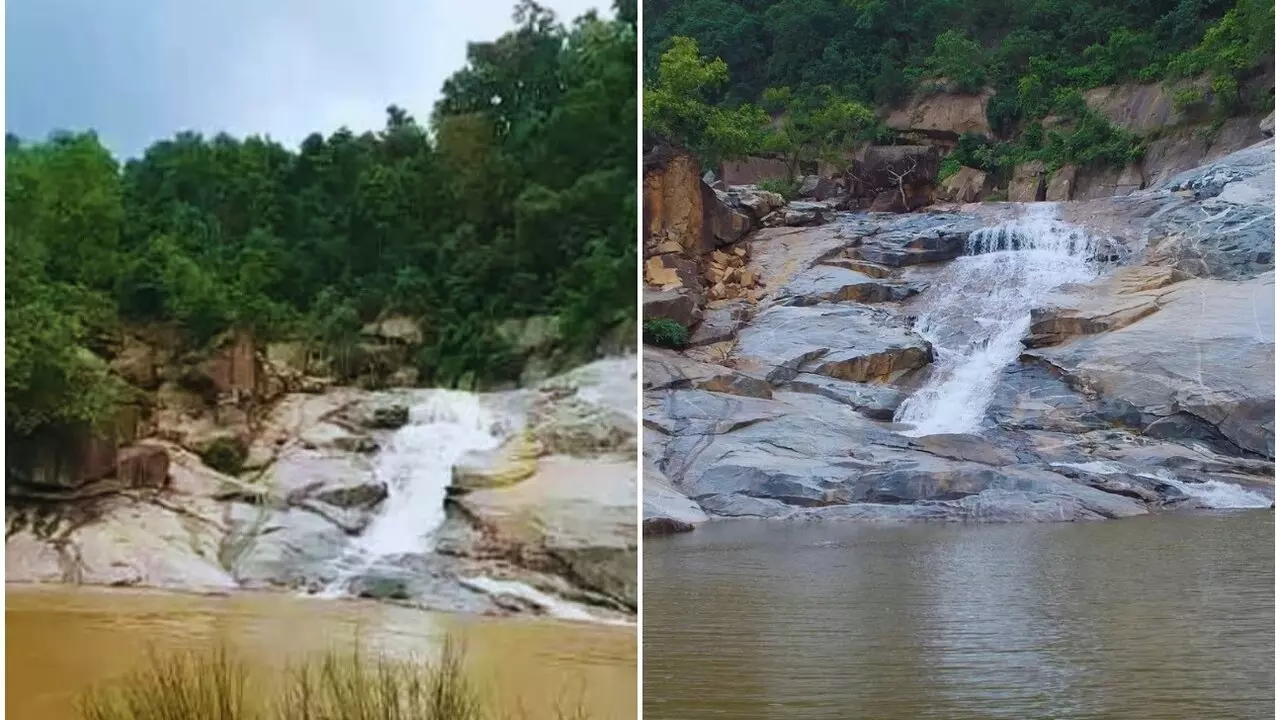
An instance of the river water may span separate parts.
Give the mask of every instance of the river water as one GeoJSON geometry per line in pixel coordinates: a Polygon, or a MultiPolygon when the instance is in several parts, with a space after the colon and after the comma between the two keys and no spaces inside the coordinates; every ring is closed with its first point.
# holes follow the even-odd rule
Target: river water
{"type": "Polygon", "coordinates": [[[646,540],[644,551],[644,717],[648,720],[808,718],[1073,720],[1077,719],[1188,720],[1274,717],[1274,514],[1265,510],[1212,514],[1155,516],[1122,521],[1052,525],[964,526],[935,525],[799,524],[741,521],[711,523],[688,535],[646,540]]]}
{"type": "Polygon", "coordinates": [[[214,597],[122,590],[8,585],[6,589],[6,712],[11,720],[74,720],[76,697],[93,685],[114,680],[145,664],[151,652],[182,651],[222,643],[257,672],[281,670],[307,654],[350,645],[358,635],[366,646],[397,656],[427,658],[438,652],[447,634],[463,642],[473,679],[490,694],[498,709],[519,718],[522,709],[530,720],[553,717],[556,705],[572,709],[581,705],[590,718],[629,720],[636,717],[636,634],[634,628],[522,619],[497,619],[432,614],[384,604],[251,593],[214,597]]]}

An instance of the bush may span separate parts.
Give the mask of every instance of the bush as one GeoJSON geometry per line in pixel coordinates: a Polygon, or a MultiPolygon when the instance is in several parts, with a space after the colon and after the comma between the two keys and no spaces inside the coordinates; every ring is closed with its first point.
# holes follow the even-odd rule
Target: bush
{"type": "Polygon", "coordinates": [[[757,186],[763,190],[776,193],[782,196],[785,200],[790,201],[794,199],[797,195],[799,190],[799,184],[794,181],[789,182],[784,179],[765,179],[758,182],[757,186]]]}
{"type": "Polygon", "coordinates": [[[220,437],[210,442],[199,454],[203,462],[209,467],[221,473],[234,476],[240,473],[247,458],[247,449],[241,440],[231,437],[220,437]]]}
{"type": "MultiPolygon", "coordinates": [[[[440,661],[430,664],[394,660],[382,655],[367,656],[358,648],[348,652],[331,651],[309,659],[287,670],[274,697],[252,682],[248,666],[222,648],[152,658],[147,666],[114,685],[93,689],[80,700],[80,716],[86,720],[479,720],[493,716],[464,670],[462,653],[454,642],[447,640],[440,661]]],[[[565,717],[565,712],[556,709],[551,715],[565,717]]],[[[570,716],[583,717],[580,710],[570,716]]]]}
{"type": "Polygon", "coordinates": [[[676,348],[682,348],[688,344],[689,334],[688,329],[679,323],[669,318],[658,318],[645,321],[643,328],[643,338],[645,343],[661,347],[676,348]]]}

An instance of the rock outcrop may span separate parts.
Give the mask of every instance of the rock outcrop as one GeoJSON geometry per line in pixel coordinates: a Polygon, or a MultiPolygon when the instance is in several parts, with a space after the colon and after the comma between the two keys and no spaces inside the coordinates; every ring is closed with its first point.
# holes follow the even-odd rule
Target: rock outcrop
{"type": "MultiPolygon", "coordinates": [[[[898,408],[935,372],[934,347],[916,332],[914,317],[936,284],[948,282],[942,268],[965,253],[968,234],[1022,212],[1017,204],[966,206],[961,212],[903,215],[843,214],[822,227],[765,229],[747,236],[747,270],[759,273],[769,291],[734,320],[742,326],[713,345],[677,352],[647,352],[644,370],[645,533],[655,535],[693,530],[708,516],[806,521],[894,521],[1058,522],[1124,518],[1178,508],[1213,507],[1222,493],[1265,508],[1274,496],[1274,148],[1268,141],[1174,177],[1157,187],[1061,205],[1062,217],[1102,238],[1095,261],[1103,264],[1096,281],[1061,287],[1030,312],[1022,356],[998,375],[982,425],[972,433],[916,436],[913,428],[893,422],[898,408]]],[[[1075,196],[1088,170],[1045,171],[1024,167],[1024,195],[1075,196]]]]}
{"type": "Polygon", "coordinates": [[[902,108],[894,110],[887,115],[885,122],[888,127],[910,137],[933,140],[953,146],[961,136],[968,134],[986,137],[994,136],[987,118],[987,104],[995,92],[989,89],[977,94],[962,94],[942,92],[925,92],[911,98],[902,108]]]}
{"type": "Polygon", "coordinates": [[[504,421],[490,430],[506,438],[490,464],[464,460],[453,472],[458,492],[441,508],[419,508],[427,530],[433,514],[444,520],[434,534],[434,548],[361,565],[354,543],[387,508],[389,476],[376,467],[402,425],[414,423],[409,409],[442,390],[400,390],[373,392],[348,387],[286,395],[254,422],[242,475],[220,473],[174,442],[147,440],[119,451],[117,478],[85,486],[77,496],[62,494],[10,496],[7,506],[6,560],[8,582],[63,582],[216,591],[237,588],[283,588],[316,590],[339,581],[350,592],[442,610],[480,613],[547,612],[548,608],[515,601],[474,579],[515,580],[562,599],[596,606],[606,618],[636,610],[635,357],[598,361],[525,390],[480,395],[476,400],[504,421]]]}

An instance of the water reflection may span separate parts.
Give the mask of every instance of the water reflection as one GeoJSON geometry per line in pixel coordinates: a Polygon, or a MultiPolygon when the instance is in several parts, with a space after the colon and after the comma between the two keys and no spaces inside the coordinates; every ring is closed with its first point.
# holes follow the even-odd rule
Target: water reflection
{"type": "Polygon", "coordinates": [[[823,524],[715,523],[688,536],[645,542],[645,716],[656,720],[711,716],[723,718],[1127,718],[1161,720],[1270,716],[1274,698],[1274,524],[1271,512],[1165,517],[1054,526],[880,526],[823,524]]]}

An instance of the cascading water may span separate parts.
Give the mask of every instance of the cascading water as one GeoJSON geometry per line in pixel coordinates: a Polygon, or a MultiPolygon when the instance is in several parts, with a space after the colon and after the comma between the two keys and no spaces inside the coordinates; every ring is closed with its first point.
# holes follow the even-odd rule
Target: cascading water
{"type": "Polygon", "coordinates": [[[1212,509],[1225,510],[1264,508],[1270,507],[1274,501],[1262,493],[1231,483],[1212,479],[1197,483],[1181,481],[1166,469],[1158,468],[1152,470],[1130,469],[1116,462],[1095,460],[1081,463],[1059,463],[1063,467],[1067,467],[1103,475],[1126,473],[1155,480],[1172,486],[1199,502],[1201,506],[1212,509]]]}
{"type": "Polygon", "coordinates": [[[376,566],[381,560],[407,555],[431,552],[433,534],[445,520],[444,498],[452,477],[452,467],[468,451],[495,448],[501,440],[503,429],[497,415],[482,406],[477,395],[459,391],[434,390],[415,394],[408,423],[397,431],[376,458],[375,476],[386,484],[388,494],[380,512],[339,562],[339,575],[323,593],[327,595],[343,594],[350,580],[376,566]]]}
{"type": "Polygon", "coordinates": [[[1030,328],[1031,312],[1061,285],[1091,281],[1098,273],[1095,261],[1098,245],[1089,235],[1058,220],[1056,204],[1042,203],[1028,206],[1024,214],[1015,221],[973,232],[968,239],[965,255],[952,262],[929,293],[914,329],[932,344],[937,358],[928,382],[903,403],[894,420],[914,427],[904,433],[915,436],[942,433],[964,433],[977,431],[991,401],[1002,369],[1014,361],[1022,350],[1021,341],[1030,328]]]}

